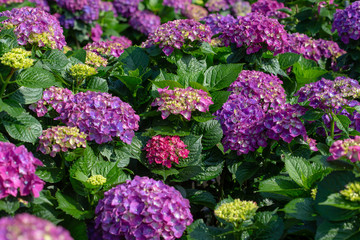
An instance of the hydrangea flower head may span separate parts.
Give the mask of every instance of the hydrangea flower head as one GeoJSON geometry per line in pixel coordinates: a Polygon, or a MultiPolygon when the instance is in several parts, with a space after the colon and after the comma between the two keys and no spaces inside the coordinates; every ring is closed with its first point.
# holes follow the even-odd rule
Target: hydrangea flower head
{"type": "Polygon", "coordinates": [[[195,21],[199,21],[202,18],[207,16],[208,14],[207,10],[204,8],[198,5],[194,4],[190,4],[186,6],[186,8],[181,11],[182,15],[183,15],[187,18],[197,20],[195,21]]]}
{"type": "Polygon", "coordinates": [[[130,18],[129,23],[133,28],[146,35],[148,35],[153,32],[160,26],[161,22],[160,17],[156,15],[149,11],[138,11],[134,13],[133,13],[130,18]]]}
{"type": "Polygon", "coordinates": [[[183,198],[180,193],[174,187],[166,186],[163,182],[154,180],[150,178],[135,176],[133,180],[129,180],[125,183],[117,186],[104,193],[104,198],[100,200],[96,208],[95,213],[97,216],[95,220],[95,228],[102,232],[102,239],[106,240],[127,239],[171,239],[180,238],[188,225],[193,222],[193,218],[190,212],[190,205],[188,200],[183,198]]]}
{"type": "Polygon", "coordinates": [[[26,196],[31,194],[35,197],[39,197],[39,194],[45,184],[35,173],[37,166],[42,166],[43,164],[40,160],[34,157],[32,153],[27,151],[27,150],[23,145],[18,147],[11,143],[5,142],[0,142],[0,199],[4,198],[10,195],[17,197],[19,189],[20,196],[26,196]]]}
{"type": "Polygon", "coordinates": [[[21,8],[14,8],[10,11],[5,11],[0,13],[0,17],[4,16],[10,18],[2,22],[4,28],[14,28],[14,31],[17,36],[19,45],[23,45],[31,44],[38,45],[40,48],[45,46],[53,49],[57,49],[61,50],[66,44],[62,29],[59,22],[55,17],[44,11],[40,9],[27,7],[21,8]]]}
{"type": "Polygon", "coordinates": [[[112,12],[114,13],[114,17],[117,17],[118,16],[114,6],[112,2],[101,1],[99,6],[100,8],[99,7],[100,12],[112,12]]]}
{"type": "Polygon", "coordinates": [[[77,11],[81,11],[84,7],[84,6],[88,5],[88,0],[56,0],[57,4],[61,7],[66,9],[71,12],[74,13],[77,11]]]}
{"type": "Polygon", "coordinates": [[[230,5],[228,1],[226,0],[209,0],[205,5],[209,12],[218,12],[222,10],[226,10],[230,8],[230,5]]]}
{"type": "MultiPolygon", "coordinates": [[[[258,1],[252,4],[251,6],[252,12],[256,12],[260,14],[262,14],[269,17],[274,17],[279,18],[279,19],[288,17],[288,14],[276,10],[285,8],[283,3],[281,3],[275,0],[258,0],[258,1]]],[[[287,9],[291,10],[288,8],[287,8],[287,9]]]]}
{"type": "Polygon", "coordinates": [[[201,20],[205,22],[206,25],[210,27],[211,30],[213,35],[215,35],[219,33],[222,33],[224,29],[230,28],[234,26],[236,23],[236,19],[232,16],[229,14],[225,16],[218,14],[211,14],[206,17],[202,18],[201,20]]]}
{"type": "Polygon", "coordinates": [[[197,41],[210,43],[212,34],[209,27],[196,21],[192,19],[180,19],[178,20],[170,21],[159,26],[155,32],[150,34],[148,38],[141,46],[147,48],[158,44],[160,48],[162,48],[163,52],[168,56],[173,52],[174,48],[180,49],[186,42],[192,42],[197,41]]]}
{"type": "Polygon", "coordinates": [[[9,52],[5,53],[1,58],[0,56],[0,60],[3,65],[6,65],[16,69],[24,69],[28,68],[32,66],[34,62],[34,59],[29,58],[27,58],[31,56],[31,52],[25,50],[21,48],[14,48],[9,52]]]}
{"type": "Polygon", "coordinates": [[[350,39],[357,40],[360,38],[360,1],[356,1],[344,9],[337,9],[335,15],[334,13],[334,18],[332,26],[332,29],[333,33],[336,29],[341,39],[345,44],[349,43],[350,39]]]}
{"type": "Polygon", "coordinates": [[[244,96],[248,96],[262,103],[264,110],[266,110],[270,107],[274,108],[286,102],[286,96],[284,88],[282,86],[282,82],[277,76],[268,74],[262,72],[256,71],[243,70],[239,75],[236,81],[231,84],[228,90],[233,93],[240,94],[244,96]]]}
{"type": "Polygon", "coordinates": [[[360,136],[355,136],[355,138],[353,139],[338,140],[333,143],[330,148],[329,151],[332,155],[327,159],[328,161],[337,160],[344,157],[348,159],[352,162],[356,162],[360,160],[360,136]]]}
{"type": "Polygon", "coordinates": [[[246,220],[249,220],[254,217],[258,208],[257,204],[255,202],[251,201],[241,201],[240,199],[236,199],[233,201],[228,203],[224,203],[222,204],[214,211],[216,216],[230,223],[239,224],[246,220]]]}
{"type": "Polygon", "coordinates": [[[81,64],[76,64],[71,67],[70,69],[70,73],[74,78],[79,79],[84,79],[91,76],[95,75],[97,73],[96,69],[92,67],[85,64],[83,64],[79,63],[81,64]]]}
{"type": "Polygon", "coordinates": [[[244,16],[251,12],[251,7],[250,3],[246,1],[238,0],[232,6],[232,10],[236,17],[240,16],[244,16]]]}
{"type": "Polygon", "coordinates": [[[60,226],[57,226],[52,223],[51,222],[26,213],[16,214],[15,217],[4,217],[0,219],[0,231],[2,235],[2,240],[18,240],[22,239],[27,240],[73,240],[68,230],[60,226]]]}
{"type": "Polygon", "coordinates": [[[92,41],[100,41],[101,39],[101,35],[103,34],[102,27],[98,24],[96,24],[95,27],[94,26],[91,30],[91,37],[92,41]]]}
{"type": "Polygon", "coordinates": [[[86,183],[94,187],[99,187],[105,184],[107,180],[106,178],[101,175],[94,175],[90,177],[86,180],[86,183]]]}
{"type": "Polygon", "coordinates": [[[116,8],[117,13],[124,17],[128,18],[129,17],[135,12],[138,10],[138,4],[144,0],[114,0],[113,3],[115,10],[116,8]]]}
{"type": "Polygon", "coordinates": [[[162,111],[162,118],[165,119],[171,114],[181,114],[185,119],[190,120],[191,118],[191,112],[197,110],[201,112],[205,112],[209,110],[209,106],[213,103],[211,97],[204,91],[200,89],[194,89],[190,87],[185,89],[181,88],[174,88],[174,90],[169,89],[168,87],[161,89],[160,87],[158,90],[160,97],[155,99],[151,106],[159,106],[158,111],[162,111]]]}
{"type": "Polygon", "coordinates": [[[100,4],[101,0],[56,0],[57,4],[61,7],[66,9],[74,14],[76,13],[80,13],[81,11],[81,14],[79,14],[75,15],[77,19],[79,19],[85,22],[86,23],[90,23],[98,19],[99,18],[100,4]]]}
{"type": "Polygon", "coordinates": [[[346,185],[346,189],[340,191],[340,194],[344,196],[347,199],[353,202],[360,202],[360,183],[358,182],[352,182],[346,185]]]}
{"type": "Polygon", "coordinates": [[[51,157],[55,157],[58,152],[66,152],[70,149],[75,149],[81,147],[86,148],[86,141],[87,135],[79,131],[79,129],[75,127],[60,126],[56,126],[43,131],[42,135],[39,138],[39,144],[38,149],[44,154],[50,154],[51,157]]]}
{"type": "Polygon", "coordinates": [[[175,10],[176,11],[182,10],[186,8],[186,6],[192,3],[192,0],[163,0],[163,4],[164,6],[173,7],[175,10]]]}
{"type": "Polygon", "coordinates": [[[85,62],[86,64],[94,67],[97,68],[101,66],[106,67],[108,63],[107,59],[106,59],[102,57],[96,53],[91,51],[86,51],[86,60],[85,62]]]}
{"type": "Polygon", "coordinates": [[[150,164],[154,163],[161,164],[171,169],[172,162],[179,163],[179,158],[184,159],[188,157],[189,152],[190,151],[186,149],[187,145],[186,146],[179,136],[169,136],[163,137],[158,135],[151,138],[147,143],[145,149],[147,153],[147,157],[150,164]]]}
{"type": "Polygon", "coordinates": [[[130,40],[123,36],[119,37],[114,37],[110,40],[105,41],[95,42],[87,44],[84,48],[85,50],[92,51],[98,54],[104,55],[109,57],[110,56],[118,57],[123,53],[125,49],[131,46],[132,44],[131,40],[130,40]]]}

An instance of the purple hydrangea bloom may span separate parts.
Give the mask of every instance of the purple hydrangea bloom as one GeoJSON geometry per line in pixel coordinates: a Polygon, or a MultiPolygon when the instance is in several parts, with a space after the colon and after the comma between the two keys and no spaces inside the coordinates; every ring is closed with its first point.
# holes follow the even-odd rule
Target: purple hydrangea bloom
{"type": "Polygon", "coordinates": [[[74,27],[75,22],[75,18],[73,17],[68,18],[64,15],[60,15],[59,13],[55,13],[53,16],[57,18],[61,25],[62,26],[66,29],[69,29],[74,27]]]}
{"type": "Polygon", "coordinates": [[[13,217],[4,217],[0,219],[0,232],[1,240],[21,240],[19,239],[28,240],[50,240],[54,239],[59,240],[73,240],[68,230],[60,226],[55,225],[49,221],[40,218],[26,213],[21,213],[23,214],[18,214],[13,217]]]}
{"type": "Polygon", "coordinates": [[[158,90],[160,97],[155,99],[151,106],[159,106],[158,111],[162,111],[162,118],[165,119],[171,114],[175,114],[176,115],[181,114],[185,119],[190,120],[191,118],[191,112],[197,110],[201,112],[209,111],[209,105],[213,104],[212,99],[206,92],[200,89],[194,89],[190,87],[185,89],[179,88],[174,88],[174,90],[170,90],[168,87],[161,89],[160,87],[158,90]]]}
{"type": "MultiPolygon", "coordinates": [[[[279,19],[288,17],[289,15],[283,12],[281,12],[276,10],[285,8],[283,3],[281,3],[275,0],[258,0],[258,1],[252,4],[251,6],[252,12],[254,12],[270,17],[280,18],[279,19]]],[[[290,10],[289,8],[286,9],[290,10]]]]}
{"type": "Polygon", "coordinates": [[[60,25],[59,21],[53,16],[46,12],[40,9],[27,7],[21,8],[15,8],[9,11],[0,12],[0,16],[5,16],[10,18],[2,22],[4,28],[15,28],[14,31],[18,38],[18,43],[21,45],[33,44],[37,45],[41,47],[45,46],[54,49],[61,49],[66,45],[65,38],[63,34],[63,30],[60,25]]]}
{"type": "Polygon", "coordinates": [[[236,81],[231,84],[228,90],[233,93],[240,94],[246,97],[249,97],[256,100],[262,107],[266,111],[269,107],[274,108],[280,105],[283,105],[286,101],[286,96],[284,88],[282,86],[282,81],[278,77],[274,75],[270,75],[262,72],[256,71],[243,70],[239,75],[236,81]]]}
{"type": "Polygon", "coordinates": [[[201,20],[205,22],[206,25],[210,27],[211,30],[213,35],[215,35],[224,31],[222,30],[232,27],[235,23],[236,25],[236,19],[232,16],[229,14],[225,16],[218,14],[211,14],[206,17],[202,18],[201,20]]]}
{"type": "Polygon", "coordinates": [[[88,43],[83,49],[88,50],[94,52],[98,54],[104,55],[109,57],[110,56],[118,57],[123,53],[125,49],[131,46],[132,44],[131,40],[123,36],[117,37],[113,36],[112,35],[111,40],[88,43]]]}
{"type": "Polygon", "coordinates": [[[77,11],[81,11],[84,7],[84,6],[88,5],[88,0],[56,0],[57,4],[61,7],[66,9],[71,12],[74,13],[77,11]]]}
{"type": "Polygon", "coordinates": [[[0,0],[0,4],[4,4],[9,5],[13,3],[21,3],[25,1],[23,0],[0,0]]]}
{"type": "Polygon", "coordinates": [[[129,23],[133,28],[146,35],[148,35],[153,32],[160,26],[161,22],[161,21],[160,17],[156,15],[149,11],[138,11],[134,13],[133,13],[129,21],[129,23]]]}
{"type": "Polygon", "coordinates": [[[36,8],[42,9],[43,10],[47,12],[50,12],[50,8],[48,4],[47,0],[29,0],[29,2],[32,2],[36,4],[36,8]]]}
{"type": "Polygon", "coordinates": [[[218,12],[222,10],[226,10],[230,8],[230,4],[229,4],[228,0],[209,0],[205,5],[209,12],[218,12]]]}
{"type": "Polygon", "coordinates": [[[199,21],[202,18],[207,16],[208,14],[207,10],[204,8],[198,5],[192,4],[188,4],[185,9],[181,10],[182,15],[183,15],[187,18],[197,20],[195,21],[199,21]]]}
{"type": "Polygon", "coordinates": [[[352,162],[356,162],[360,160],[360,136],[355,136],[355,138],[353,139],[338,140],[333,143],[329,150],[329,151],[332,155],[326,160],[330,161],[337,160],[344,157],[348,159],[352,162]]]}
{"type": "Polygon", "coordinates": [[[185,9],[187,5],[192,3],[192,0],[163,0],[163,5],[165,6],[172,7],[177,11],[185,9]]]}
{"type": "Polygon", "coordinates": [[[244,16],[251,12],[251,7],[250,3],[245,1],[239,0],[232,5],[232,10],[234,14],[236,17],[240,16],[244,16]]]}
{"type": "Polygon", "coordinates": [[[124,17],[130,17],[134,12],[138,11],[138,4],[144,0],[114,0],[113,3],[115,10],[116,8],[117,13],[124,17]]]}
{"type": "Polygon", "coordinates": [[[79,19],[85,22],[86,23],[91,23],[99,18],[100,6],[100,0],[88,0],[88,4],[83,7],[82,12],[79,19]]]}
{"type": "Polygon", "coordinates": [[[250,151],[256,151],[260,146],[264,147],[267,146],[267,137],[264,132],[265,128],[263,124],[266,113],[257,100],[249,98],[239,94],[232,94],[222,108],[215,113],[222,126],[224,137],[222,141],[225,151],[229,150],[236,150],[238,155],[246,154],[250,151]]]}
{"type": "Polygon", "coordinates": [[[344,43],[347,44],[349,43],[350,39],[357,40],[360,38],[360,1],[355,1],[354,3],[342,10],[343,9],[337,9],[335,14],[334,15],[334,19],[332,27],[332,28],[333,33],[336,29],[337,30],[339,35],[344,43]]]}
{"type": "Polygon", "coordinates": [[[100,41],[101,39],[101,35],[103,34],[102,27],[98,24],[96,24],[95,27],[94,26],[91,30],[91,39],[96,42],[96,41],[100,41]]]}
{"type": "Polygon", "coordinates": [[[26,148],[22,145],[18,147],[11,143],[5,142],[0,142],[0,199],[4,198],[10,195],[16,197],[18,194],[18,188],[19,190],[20,196],[26,196],[32,193],[33,197],[39,197],[39,194],[45,184],[35,173],[37,166],[42,166],[43,164],[39,159],[35,158],[31,152],[28,152],[26,148]]]}
{"type": "Polygon", "coordinates": [[[270,139],[279,140],[281,139],[288,143],[290,143],[295,137],[300,136],[307,137],[307,135],[305,127],[299,118],[300,116],[304,115],[307,110],[301,106],[297,105],[284,104],[280,107],[273,109],[269,110],[266,116],[264,121],[264,125],[267,129],[266,134],[270,139]]]}
{"type": "Polygon", "coordinates": [[[197,41],[206,42],[210,43],[212,34],[209,27],[196,21],[192,19],[181,19],[168,22],[159,26],[155,32],[150,34],[147,40],[143,42],[142,46],[147,48],[158,44],[160,48],[162,48],[163,52],[168,56],[173,52],[174,48],[180,49],[186,42],[192,42],[197,41]]]}
{"type": "Polygon", "coordinates": [[[101,1],[99,7],[100,12],[113,12],[115,17],[117,17],[117,13],[113,4],[113,2],[111,2],[101,1]]]}
{"type": "Polygon", "coordinates": [[[96,208],[95,213],[97,216],[95,220],[95,228],[102,232],[102,239],[106,240],[129,239],[163,239],[167,240],[180,238],[188,225],[193,222],[193,218],[191,214],[189,201],[181,196],[180,192],[173,187],[168,186],[161,181],[156,181],[150,178],[135,176],[133,180],[129,180],[125,183],[117,186],[104,193],[104,198],[100,200],[96,208]]]}

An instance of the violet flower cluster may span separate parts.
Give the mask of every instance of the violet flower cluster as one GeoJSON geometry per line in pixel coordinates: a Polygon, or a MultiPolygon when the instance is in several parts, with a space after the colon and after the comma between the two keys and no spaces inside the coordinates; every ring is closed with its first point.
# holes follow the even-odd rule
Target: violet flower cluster
{"type": "Polygon", "coordinates": [[[129,180],[125,183],[117,186],[104,193],[104,198],[99,201],[95,211],[96,216],[95,223],[95,228],[101,231],[102,239],[106,240],[129,239],[173,239],[180,238],[188,225],[193,222],[193,218],[191,214],[189,201],[181,196],[180,192],[173,187],[167,186],[161,181],[156,181],[150,178],[135,176],[133,180],[129,180]]]}
{"type": "Polygon", "coordinates": [[[146,157],[148,158],[150,164],[154,163],[158,164],[162,164],[168,168],[172,168],[171,167],[172,162],[179,164],[179,158],[183,159],[187,158],[190,151],[186,149],[187,145],[186,146],[179,136],[169,136],[163,137],[158,135],[151,138],[147,143],[145,149],[147,153],[146,157]]]}
{"type": "Polygon", "coordinates": [[[100,1],[100,3],[99,8],[100,12],[112,12],[114,13],[114,17],[117,17],[118,16],[114,6],[113,3],[113,2],[100,1]]]}
{"type": "Polygon", "coordinates": [[[138,11],[132,14],[129,23],[134,29],[146,35],[148,35],[153,32],[160,26],[161,22],[161,21],[160,17],[156,15],[149,11],[144,10],[146,11],[138,11]]]}
{"type": "Polygon", "coordinates": [[[21,8],[14,8],[10,11],[0,12],[0,17],[4,16],[10,18],[2,22],[3,26],[2,28],[14,28],[14,32],[18,39],[18,43],[21,45],[33,44],[43,48],[45,46],[53,49],[57,49],[61,50],[66,44],[62,29],[59,22],[55,17],[44,11],[40,9],[27,7],[21,8]]]}
{"type": "Polygon", "coordinates": [[[162,89],[160,88],[158,89],[159,97],[155,99],[151,106],[159,106],[158,111],[162,111],[162,118],[165,119],[171,114],[175,114],[176,115],[181,114],[185,119],[190,120],[191,118],[191,112],[197,110],[201,112],[205,112],[209,111],[209,106],[213,104],[212,99],[208,94],[208,93],[200,89],[194,89],[190,87],[185,89],[181,88],[174,88],[174,90],[169,89],[168,87],[162,89]]]}
{"type": "Polygon", "coordinates": [[[119,15],[120,15],[127,18],[137,11],[138,11],[138,4],[144,0],[114,0],[113,3],[114,7],[119,15]]]}
{"type": "Polygon", "coordinates": [[[349,159],[352,162],[356,162],[360,160],[360,136],[355,136],[355,138],[353,139],[338,140],[333,143],[330,148],[329,151],[332,155],[327,159],[328,161],[337,160],[343,158],[349,159]]]}
{"type": "Polygon", "coordinates": [[[223,129],[224,137],[222,142],[225,150],[236,150],[238,155],[245,154],[251,151],[255,151],[260,147],[266,147],[268,139],[278,140],[282,139],[286,142],[290,142],[296,137],[301,136],[309,145],[312,150],[317,151],[315,140],[308,137],[305,127],[299,118],[305,113],[306,109],[297,105],[286,104],[286,99],[285,91],[281,85],[283,83],[276,76],[254,71],[243,70],[235,82],[227,89],[232,92],[227,101],[220,110],[215,113],[223,129]]]}
{"type": "Polygon", "coordinates": [[[209,0],[205,5],[209,12],[218,12],[222,10],[227,10],[231,7],[230,4],[228,0],[209,0]]]}
{"type": "Polygon", "coordinates": [[[100,6],[100,0],[56,0],[57,4],[61,7],[66,9],[69,11],[74,14],[77,13],[81,11],[81,14],[76,14],[74,17],[83,21],[86,23],[90,23],[98,19],[99,18],[100,6]]]}
{"type": "Polygon", "coordinates": [[[360,97],[360,87],[359,83],[355,80],[350,78],[342,77],[337,77],[334,81],[328,80],[324,78],[316,82],[307,84],[303,87],[299,89],[297,93],[293,96],[299,96],[298,102],[303,102],[308,101],[310,106],[314,108],[318,108],[329,112],[334,109],[338,109],[345,105],[349,103],[348,97],[354,99],[360,97]]]}
{"type": "Polygon", "coordinates": [[[100,41],[101,40],[101,36],[103,33],[102,27],[98,24],[96,24],[95,27],[94,26],[91,30],[91,34],[90,36],[92,40],[96,42],[96,41],[100,41]]]}
{"type": "Polygon", "coordinates": [[[192,0],[163,0],[163,5],[166,6],[174,8],[175,11],[177,11],[185,9],[187,5],[192,3],[192,0]]]}
{"type": "Polygon", "coordinates": [[[81,11],[87,4],[88,6],[88,0],[56,0],[56,2],[60,7],[64,8],[73,13],[78,12],[76,11],[81,11]]]}
{"type": "Polygon", "coordinates": [[[79,147],[86,148],[86,141],[87,135],[79,131],[79,129],[75,127],[60,126],[56,126],[45,130],[44,129],[42,134],[39,138],[39,145],[37,149],[41,151],[44,154],[50,154],[51,157],[55,157],[58,152],[66,152],[70,149],[75,149],[79,147]]]}
{"type": "Polygon", "coordinates": [[[159,26],[155,32],[150,34],[147,40],[142,43],[142,47],[146,47],[147,48],[155,45],[159,45],[163,52],[168,56],[173,52],[174,48],[180,49],[186,42],[192,42],[197,41],[210,43],[212,34],[209,27],[196,21],[192,19],[181,19],[179,20],[170,21],[159,26]]]}
{"type": "Polygon", "coordinates": [[[39,197],[39,194],[45,184],[35,173],[37,166],[42,166],[43,164],[39,159],[35,158],[31,152],[28,152],[26,148],[22,145],[18,147],[11,143],[7,142],[0,142],[0,199],[4,198],[10,195],[17,197],[19,189],[20,196],[26,196],[31,194],[35,197],[39,197]]]}
{"type": "Polygon", "coordinates": [[[138,130],[139,117],[128,103],[122,102],[119,97],[114,97],[110,94],[90,91],[77,93],[79,94],[72,95],[70,90],[53,87],[43,92],[43,99],[39,100],[36,107],[32,106],[32,110],[36,111],[38,116],[43,116],[47,111],[46,106],[49,105],[54,108],[55,111],[61,115],[54,120],[60,120],[70,127],[76,127],[80,129],[80,131],[88,135],[87,140],[94,141],[99,144],[111,141],[114,137],[118,137],[125,143],[130,144],[134,135],[134,131],[138,130]]]}
{"type": "MultiPolygon", "coordinates": [[[[258,0],[258,1],[252,4],[251,6],[252,12],[255,12],[264,15],[268,17],[273,17],[281,19],[284,18],[288,17],[289,15],[286,13],[278,11],[280,9],[286,8],[284,6],[284,4],[279,2],[275,0],[258,0]]],[[[291,9],[287,8],[286,9],[290,10],[291,9]]]]}
{"type": "Polygon", "coordinates": [[[86,50],[94,52],[98,54],[103,55],[108,57],[112,56],[114,57],[118,57],[123,53],[125,49],[131,46],[132,44],[131,40],[130,40],[123,36],[119,37],[111,37],[111,40],[89,43],[83,48],[86,50]]]}
{"type": "Polygon", "coordinates": [[[251,12],[251,7],[250,3],[246,1],[239,0],[235,2],[232,7],[232,11],[236,17],[240,16],[244,16],[251,12]]]}
{"type": "Polygon", "coordinates": [[[190,4],[186,6],[186,8],[181,11],[182,15],[189,19],[193,19],[197,21],[198,21],[202,18],[207,16],[208,15],[208,11],[204,8],[198,5],[194,4],[190,4]]]}
{"type": "Polygon", "coordinates": [[[27,213],[16,214],[14,217],[4,217],[0,219],[0,232],[1,240],[56,240],[73,240],[68,230],[60,226],[56,226],[51,222],[47,220],[31,215],[27,213]]]}
{"type": "Polygon", "coordinates": [[[306,58],[311,60],[318,61],[322,58],[328,58],[332,60],[332,65],[336,64],[336,58],[346,53],[345,51],[340,48],[336,42],[319,39],[313,39],[304,34],[297,33],[293,33],[288,35],[288,41],[289,43],[287,51],[290,52],[303,55],[306,58]]]}
{"type": "Polygon", "coordinates": [[[236,24],[236,19],[232,16],[229,14],[225,16],[218,14],[211,14],[206,17],[205,17],[200,20],[204,21],[207,26],[209,26],[212,33],[214,35],[221,33],[226,29],[231,27],[236,24]]]}
{"type": "Polygon", "coordinates": [[[334,15],[334,19],[332,27],[332,28],[333,33],[336,29],[341,39],[345,44],[349,43],[350,39],[357,40],[360,38],[360,1],[356,1],[344,9],[337,9],[335,14],[334,15]]]}
{"type": "Polygon", "coordinates": [[[50,8],[48,3],[47,0],[29,0],[29,2],[32,2],[36,4],[36,8],[38,8],[47,12],[50,12],[50,8]]]}

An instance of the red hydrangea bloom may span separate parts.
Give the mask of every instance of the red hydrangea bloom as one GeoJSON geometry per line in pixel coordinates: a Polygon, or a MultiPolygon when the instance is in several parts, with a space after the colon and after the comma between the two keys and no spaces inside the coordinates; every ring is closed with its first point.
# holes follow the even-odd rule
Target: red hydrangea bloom
{"type": "Polygon", "coordinates": [[[360,136],[355,136],[355,138],[353,139],[338,140],[333,143],[329,150],[329,151],[332,155],[327,159],[328,161],[337,160],[343,157],[344,157],[348,159],[352,162],[356,162],[360,160],[360,136]]]}
{"type": "Polygon", "coordinates": [[[150,164],[154,163],[161,164],[171,169],[171,162],[179,163],[179,157],[183,159],[187,158],[190,151],[186,149],[187,145],[186,146],[179,136],[170,136],[162,137],[158,135],[151,138],[147,143],[145,149],[147,151],[147,155],[146,155],[148,159],[150,164]]]}
{"type": "Polygon", "coordinates": [[[5,142],[0,142],[0,199],[4,198],[10,195],[16,197],[19,189],[20,196],[28,196],[31,192],[34,197],[39,197],[39,194],[45,184],[35,173],[37,166],[42,166],[43,164],[40,160],[34,157],[32,153],[27,151],[27,150],[23,145],[18,147],[11,143],[5,142]]]}

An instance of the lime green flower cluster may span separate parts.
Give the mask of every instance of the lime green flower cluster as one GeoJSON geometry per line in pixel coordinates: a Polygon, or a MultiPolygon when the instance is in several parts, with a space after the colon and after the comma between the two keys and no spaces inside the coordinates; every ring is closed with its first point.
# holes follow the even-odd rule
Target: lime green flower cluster
{"type": "Polygon", "coordinates": [[[34,59],[30,59],[31,53],[30,51],[27,51],[21,48],[14,48],[9,52],[5,53],[0,59],[2,64],[9,66],[16,69],[24,69],[28,68],[32,66],[34,62],[34,59]]]}
{"type": "Polygon", "coordinates": [[[106,183],[106,181],[107,179],[101,175],[94,175],[90,177],[89,177],[86,182],[88,184],[94,187],[99,187],[106,183]]]}
{"type": "Polygon", "coordinates": [[[85,64],[74,64],[70,69],[70,74],[77,79],[84,79],[91,76],[96,74],[97,73],[96,69],[85,64]]]}
{"type": "Polygon", "coordinates": [[[312,190],[311,188],[311,196],[314,201],[316,198],[317,192],[317,188],[313,188],[312,190]]]}
{"type": "Polygon", "coordinates": [[[353,182],[355,183],[350,183],[347,185],[345,190],[340,191],[340,194],[344,196],[347,199],[351,201],[360,201],[360,183],[358,182],[353,182]]]}
{"type": "Polygon", "coordinates": [[[242,201],[239,199],[235,199],[233,202],[221,204],[215,211],[215,215],[223,219],[228,222],[236,224],[241,224],[243,221],[251,219],[255,214],[258,208],[257,204],[255,202],[249,201],[242,201]]]}
{"type": "Polygon", "coordinates": [[[94,67],[97,68],[101,66],[107,67],[106,66],[108,63],[108,61],[104,58],[94,52],[90,51],[86,51],[86,61],[85,63],[94,67]]]}

